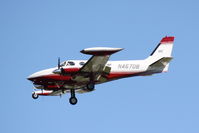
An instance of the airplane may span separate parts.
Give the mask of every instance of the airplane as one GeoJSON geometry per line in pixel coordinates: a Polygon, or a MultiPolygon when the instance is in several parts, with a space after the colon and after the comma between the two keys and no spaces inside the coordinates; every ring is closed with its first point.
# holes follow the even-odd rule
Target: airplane
{"type": "Polygon", "coordinates": [[[71,97],[69,99],[70,104],[75,105],[78,101],[75,94],[78,93],[84,93],[91,92],[95,90],[95,85],[123,78],[138,76],[149,76],[157,73],[168,72],[169,64],[172,59],[171,55],[173,46],[174,38],[173,36],[165,36],[160,42],[154,50],[150,55],[150,56],[143,60],[133,60],[113,61],[109,61],[110,56],[115,53],[124,49],[122,48],[98,47],[84,49],[80,52],[84,54],[93,55],[89,60],[68,60],[60,63],[60,58],[58,58],[58,66],[53,68],[47,69],[34,73],[27,78],[28,80],[32,81],[33,85],[34,85],[34,89],[40,89],[32,92],[32,98],[36,99],[40,96],[60,96],[66,93],[70,93],[71,97]]]}

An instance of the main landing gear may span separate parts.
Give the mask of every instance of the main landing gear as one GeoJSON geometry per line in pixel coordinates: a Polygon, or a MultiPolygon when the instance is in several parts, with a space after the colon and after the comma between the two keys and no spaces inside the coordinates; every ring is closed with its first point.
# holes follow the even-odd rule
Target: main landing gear
{"type": "MultiPolygon", "coordinates": [[[[72,89],[70,90],[71,96],[69,100],[70,104],[74,105],[77,104],[78,101],[76,97],[75,96],[75,89],[72,89]]],[[[87,86],[86,86],[89,91],[93,91],[95,87],[95,84],[91,82],[92,83],[87,84],[87,86]]]]}
{"type": "Polygon", "coordinates": [[[92,83],[87,84],[87,86],[86,86],[89,91],[93,91],[95,87],[95,84],[91,82],[92,83]]]}
{"type": "Polygon", "coordinates": [[[71,92],[71,96],[69,100],[70,104],[75,105],[78,101],[76,97],[75,96],[75,89],[71,89],[70,92],[71,92]]]}

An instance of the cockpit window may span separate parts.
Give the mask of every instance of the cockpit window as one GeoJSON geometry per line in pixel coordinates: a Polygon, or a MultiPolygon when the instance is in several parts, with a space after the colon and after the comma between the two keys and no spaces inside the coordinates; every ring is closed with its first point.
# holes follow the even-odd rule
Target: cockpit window
{"type": "Polygon", "coordinates": [[[70,61],[68,61],[67,65],[72,66],[76,65],[75,64],[74,62],[70,61]]]}
{"type": "Polygon", "coordinates": [[[62,67],[66,65],[66,62],[64,62],[59,65],[62,67]]]}
{"type": "Polygon", "coordinates": [[[83,62],[78,63],[82,66],[86,63],[84,62],[83,62]]]}

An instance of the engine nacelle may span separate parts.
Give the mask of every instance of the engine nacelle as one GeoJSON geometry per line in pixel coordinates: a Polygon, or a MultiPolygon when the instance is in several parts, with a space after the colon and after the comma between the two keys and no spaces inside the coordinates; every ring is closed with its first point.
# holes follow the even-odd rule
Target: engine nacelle
{"type": "Polygon", "coordinates": [[[44,86],[42,85],[33,84],[36,89],[44,89],[44,86]]]}
{"type": "Polygon", "coordinates": [[[32,92],[33,94],[40,95],[48,95],[52,93],[54,91],[50,90],[40,90],[32,92]]]}

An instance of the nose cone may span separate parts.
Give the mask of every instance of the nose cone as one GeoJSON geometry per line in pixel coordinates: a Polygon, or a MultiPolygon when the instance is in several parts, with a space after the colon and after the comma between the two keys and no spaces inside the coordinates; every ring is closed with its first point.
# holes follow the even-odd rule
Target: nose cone
{"type": "Polygon", "coordinates": [[[32,81],[37,78],[51,74],[54,74],[51,72],[55,70],[55,68],[51,68],[49,69],[48,69],[36,72],[37,73],[34,73],[27,77],[27,79],[32,81]]]}
{"type": "Polygon", "coordinates": [[[34,79],[38,77],[39,77],[39,75],[37,71],[36,73],[34,73],[28,76],[27,79],[32,81],[34,79]]]}
{"type": "Polygon", "coordinates": [[[43,76],[42,71],[41,71],[34,73],[28,76],[27,79],[32,81],[37,78],[42,76],[42,74],[43,76]]]}

